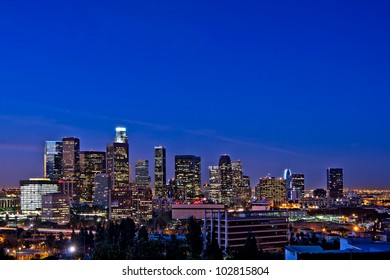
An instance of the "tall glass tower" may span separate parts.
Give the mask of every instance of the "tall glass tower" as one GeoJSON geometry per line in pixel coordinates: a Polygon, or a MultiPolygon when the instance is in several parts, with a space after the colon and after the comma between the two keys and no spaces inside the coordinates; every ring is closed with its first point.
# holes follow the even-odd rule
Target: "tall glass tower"
{"type": "Polygon", "coordinates": [[[225,154],[220,157],[219,164],[219,175],[221,190],[221,202],[227,206],[233,206],[233,201],[235,193],[234,194],[233,183],[233,174],[232,165],[231,161],[230,156],[225,154]]]}
{"type": "Polygon", "coordinates": [[[62,160],[63,146],[61,141],[46,141],[45,143],[44,156],[44,178],[48,178],[51,180],[57,180],[61,179],[62,169],[62,160]]]}
{"type": "Polygon", "coordinates": [[[339,198],[343,197],[343,185],[344,180],[343,175],[343,169],[341,168],[328,168],[327,171],[327,188],[329,192],[329,197],[332,198],[339,198]]]}
{"type": "Polygon", "coordinates": [[[167,181],[166,176],[166,148],[162,146],[158,146],[154,148],[154,153],[155,167],[154,171],[155,175],[155,195],[161,197],[159,196],[163,196],[167,181]]]}
{"type": "Polygon", "coordinates": [[[107,151],[106,156],[107,164],[106,173],[111,177],[112,183],[112,188],[118,187],[122,188],[125,187],[129,187],[130,176],[129,157],[129,148],[128,139],[126,133],[126,128],[121,127],[117,127],[115,141],[107,145],[107,151]]]}

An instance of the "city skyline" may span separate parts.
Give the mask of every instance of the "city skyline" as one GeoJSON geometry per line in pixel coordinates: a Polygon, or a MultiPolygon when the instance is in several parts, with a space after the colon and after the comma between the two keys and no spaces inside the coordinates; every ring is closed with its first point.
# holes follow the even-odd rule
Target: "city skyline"
{"type": "Polygon", "coordinates": [[[387,35],[389,3],[353,3],[342,5],[337,1],[293,3],[286,1],[247,1],[240,3],[225,1],[202,2],[196,1],[174,1],[171,5],[150,1],[143,3],[120,1],[116,4],[89,2],[78,3],[75,8],[62,1],[43,1],[41,5],[24,1],[3,1],[0,5],[1,50],[0,89],[2,100],[0,106],[0,187],[18,186],[18,181],[43,174],[43,151],[45,141],[74,136],[81,139],[81,150],[104,151],[107,144],[113,141],[112,128],[120,124],[128,128],[130,162],[134,166],[137,159],[149,159],[152,174],[155,145],[167,147],[167,181],[174,176],[174,155],[199,155],[202,159],[202,182],[206,182],[207,166],[217,166],[220,155],[227,153],[234,160],[242,160],[245,175],[250,176],[252,184],[267,175],[281,177],[286,168],[304,175],[307,188],[327,188],[326,168],[343,168],[345,187],[390,188],[386,169],[390,162],[390,138],[388,104],[390,100],[389,90],[390,40],[387,35]]]}

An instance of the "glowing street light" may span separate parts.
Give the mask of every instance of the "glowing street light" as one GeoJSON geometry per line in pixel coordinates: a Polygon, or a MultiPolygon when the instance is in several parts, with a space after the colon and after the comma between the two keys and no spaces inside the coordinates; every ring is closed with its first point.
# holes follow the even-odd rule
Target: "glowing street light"
{"type": "Polygon", "coordinates": [[[76,247],[75,246],[71,246],[70,248],[69,246],[69,252],[72,253],[72,254],[76,252],[76,247]]]}

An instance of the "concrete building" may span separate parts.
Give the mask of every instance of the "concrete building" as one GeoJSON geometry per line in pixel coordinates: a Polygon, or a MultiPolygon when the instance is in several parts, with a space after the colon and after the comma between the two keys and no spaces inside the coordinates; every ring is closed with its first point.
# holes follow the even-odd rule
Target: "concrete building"
{"type": "Polygon", "coordinates": [[[234,212],[230,213],[226,211],[213,211],[210,213],[205,213],[205,217],[204,234],[210,236],[210,239],[216,238],[221,249],[225,250],[228,248],[237,249],[244,246],[250,232],[256,239],[258,248],[267,252],[280,252],[288,242],[288,224],[287,217],[284,213],[271,211],[267,212],[234,212]]]}
{"type": "Polygon", "coordinates": [[[70,220],[70,201],[69,196],[59,193],[50,194],[42,195],[42,215],[41,217],[42,221],[47,221],[54,222],[60,224],[67,224],[70,220]]]}
{"type": "Polygon", "coordinates": [[[224,211],[226,207],[222,204],[207,204],[199,203],[197,204],[173,204],[172,207],[172,219],[186,220],[190,217],[192,216],[196,219],[204,219],[204,216],[206,210],[209,216],[212,210],[213,211],[224,211]]]}

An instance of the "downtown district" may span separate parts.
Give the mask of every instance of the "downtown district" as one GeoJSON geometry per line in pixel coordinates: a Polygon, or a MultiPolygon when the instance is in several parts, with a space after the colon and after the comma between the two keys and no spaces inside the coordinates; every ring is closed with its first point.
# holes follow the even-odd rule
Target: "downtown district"
{"type": "Polygon", "coordinates": [[[152,186],[148,160],[137,160],[135,164],[135,180],[132,180],[128,140],[125,127],[117,127],[114,141],[108,144],[105,151],[80,151],[80,139],[72,137],[56,141],[46,141],[44,149],[44,178],[32,178],[20,181],[20,187],[0,190],[0,259],[51,259],[140,260],[235,259],[239,260],[254,259],[390,259],[390,191],[345,190],[344,185],[343,168],[327,168],[327,189],[305,190],[305,174],[293,174],[288,168],[282,178],[264,177],[252,188],[250,178],[244,175],[241,161],[232,161],[229,155],[221,155],[218,166],[209,166],[209,182],[201,185],[201,158],[194,155],[175,155],[175,178],[167,180],[166,148],[162,146],[154,147],[154,189],[152,186]]]}

